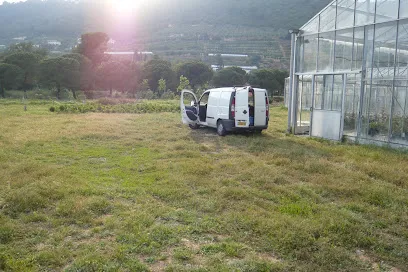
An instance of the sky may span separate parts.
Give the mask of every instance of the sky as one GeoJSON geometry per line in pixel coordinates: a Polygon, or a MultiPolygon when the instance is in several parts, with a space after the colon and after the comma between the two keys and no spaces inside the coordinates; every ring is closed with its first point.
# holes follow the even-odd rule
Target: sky
{"type": "Polygon", "coordinates": [[[0,0],[0,4],[1,4],[5,1],[10,2],[19,2],[24,0],[0,0]]]}

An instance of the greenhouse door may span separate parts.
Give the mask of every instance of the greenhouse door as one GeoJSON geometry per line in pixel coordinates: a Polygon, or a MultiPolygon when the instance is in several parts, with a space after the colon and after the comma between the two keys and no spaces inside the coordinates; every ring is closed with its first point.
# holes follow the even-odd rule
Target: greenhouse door
{"type": "Polygon", "coordinates": [[[347,74],[328,74],[326,75],[315,75],[313,79],[313,95],[312,99],[313,103],[311,115],[311,124],[310,135],[314,137],[324,138],[326,139],[340,141],[343,135],[344,117],[344,97],[347,79],[347,74]]]}

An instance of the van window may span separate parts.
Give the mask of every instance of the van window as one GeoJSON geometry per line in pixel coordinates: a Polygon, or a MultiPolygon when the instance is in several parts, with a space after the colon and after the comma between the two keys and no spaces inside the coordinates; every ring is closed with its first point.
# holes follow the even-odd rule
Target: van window
{"type": "Polygon", "coordinates": [[[204,94],[203,95],[201,98],[200,103],[201,106],[204,106],[208,104],[209,97],[210,93],[209,92],[204,94]]]}
{"type": "Polygon", "coordinates": [[[190,93],[185,93],[183,97],[184,106],[189,107],[195,104],[196,102],[194,96],[190,93]]]}

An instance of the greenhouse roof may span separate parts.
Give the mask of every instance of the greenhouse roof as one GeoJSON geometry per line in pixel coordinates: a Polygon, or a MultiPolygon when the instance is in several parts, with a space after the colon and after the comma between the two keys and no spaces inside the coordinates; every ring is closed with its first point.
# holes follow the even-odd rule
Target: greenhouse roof
{"type": "Polygon", "coordinates": [[[357,26],[361,26],[373,24],[374,22],[379,23],[397,20],[400,13],[400,18],[408,17],[408,1],[401,1],[401,9],[404,9],[404,12],[399,12],[399,0],[342,0],[334,0],[303,26],[301,28],[302,32],[306,34],[311,34],[321,32],[333,31],[337,29],[345,29],[357,26]]]}

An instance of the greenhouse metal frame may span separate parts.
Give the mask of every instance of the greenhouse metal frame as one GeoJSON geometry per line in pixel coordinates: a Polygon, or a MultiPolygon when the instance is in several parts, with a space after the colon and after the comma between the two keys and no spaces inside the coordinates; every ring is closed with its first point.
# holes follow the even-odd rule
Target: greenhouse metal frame
{"type": "Polygon", "coordinates": [[[356,142],[386,144],[398,147],[408,147],[408,0],[337,0],[332,2],[299,30],[292,30],[292,49],[290,77],[287,81],[285,99],[289,109],[288,130],[295,134],[302,134],[334,140],[342,140],[344,136],[356,142]]]}

